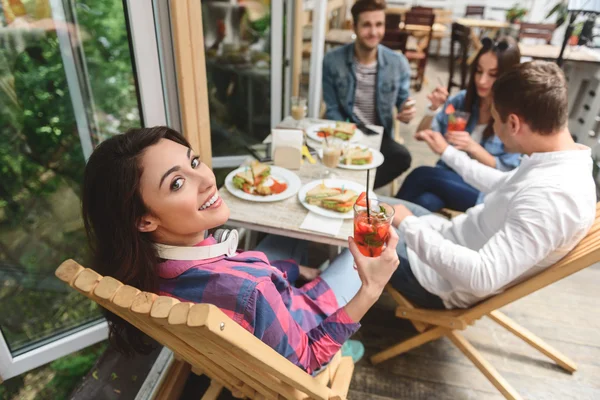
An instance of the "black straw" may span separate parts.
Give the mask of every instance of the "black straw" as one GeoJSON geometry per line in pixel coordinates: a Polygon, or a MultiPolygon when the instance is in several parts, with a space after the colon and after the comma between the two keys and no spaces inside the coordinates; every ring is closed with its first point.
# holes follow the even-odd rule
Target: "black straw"
{"type": "Polygon", "coordinates": [[[369,189],[370,177],[370,171],[371,170],[367,169],[367,174],[366,193],[366,201],[367,207],[368,223],[370,223],[370,205],[368,193],[369,189]]]}

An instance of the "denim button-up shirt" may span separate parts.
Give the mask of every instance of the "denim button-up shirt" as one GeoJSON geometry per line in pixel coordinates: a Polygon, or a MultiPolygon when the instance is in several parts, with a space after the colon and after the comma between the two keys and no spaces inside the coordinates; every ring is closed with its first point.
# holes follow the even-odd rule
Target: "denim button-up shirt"
{"type": "MultiPolygon", "coordinates": [[[[323,63],[323,74],[322,83],[324,100],[327,108],[324,118],[332,120],[360,122],[353,112],[356,86],[354,47],[354,42],[335,49],[326,54],[323,63]]],[[[379,45],[377,52],[376,114],[379,122],[384,128],[386,134],[392,136],[393,128],[393,106],[400,107],[409,98],[410,78],[410,67],[405,56],[395,52],[385,46],[379,45]]]]}

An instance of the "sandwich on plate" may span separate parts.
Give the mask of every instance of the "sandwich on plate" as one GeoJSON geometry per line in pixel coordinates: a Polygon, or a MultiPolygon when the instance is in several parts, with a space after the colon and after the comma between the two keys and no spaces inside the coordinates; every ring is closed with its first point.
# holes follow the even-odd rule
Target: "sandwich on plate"
{"type": "Polygon", "coordinates": [[[307,192],[305,199],[307,203],[312,205],[321,206],[322,201],[327,198],[337,195],[341,193],[341,189],[337,188],[332,188],[328,187],[322,183],[316,186],[307,192]]]}
{"type": "Polygon", "coordinates": [[[271,170],[270,166],[261,163],[255,160],[251,162],[250,169],[254,178],[254,185],[257,186],[264,182],[271,174],[271,170]]]}
{"type": "Polygon", "coordinates": [[[341,164],[350,165],[366,165],[371,163],[373,159],[373,155],[371,150],[365,147],[354,146],[344,150],[340,162],[341,164]]]}
{"type": "Polygon", "coordinates": [[[328,187],[323,184],[320,184],[308,191],[304,200],[309,204],[318,206],[322,208],[342,213],[345,213],[351,210],[358,196],[358,194],[354,191],[349,189],[333,188],[328,187]]]}
{"type": "Polygon", "coordinates": [[[342,213],[346,213],[352,210],[354,204],[358,197],[358,195],[356,192],[349,189],[345,189],[342,193],[332,196],[323,199],[321,203],[321,207],[330,210],[342,213]]]}
{"type": "Polygon", "coordinates": [[[236,188],[243,190],[245,184],[252,186],[257,186],[264,182],[270,175],[270,166],[262,164],[257,161],[253,161],[249,167],[246,167],[246,169],[236,174],[233,179],[233,183],[236,188]]]}
{"type": "Polygon", "coordinates": [[[334,129],[334,137],[344,140],[350,140],[354,135],[356,130],[356,126],[354,123],[344,122],[336,122],[336,125],[334,129]]]}
{"type": "Polygon", "coordinates": [[[250,166],[239,172],[234,176],[232,182],[234,187],[247,193],[263,196],[280,193],[286,189],[287,185],[271,179],[271,185],[265,186],[269,180],[271,169],[268,165],[253,161],[250,166]]]}

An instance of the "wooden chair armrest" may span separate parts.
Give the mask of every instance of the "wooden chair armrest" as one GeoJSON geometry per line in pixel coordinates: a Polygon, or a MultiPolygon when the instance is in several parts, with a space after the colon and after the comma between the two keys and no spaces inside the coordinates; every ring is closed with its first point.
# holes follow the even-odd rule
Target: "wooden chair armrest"
{"type": "Polygon", "coordinates": [[[331,384],[331,388],[334,393],[330,398],[330,400],[345,400],[348,393],[349,387],[352,379],[354,367],[353,361],[351,357],[342,357],[339,365],[336,372],[331,384]]]}
{"type": "Polygon", "coordinates": [[[463,212],[447,208],[444,208],[437,212],[437,213],[449,219],[451,219],[459,215],[463,214],[463,212]]]}

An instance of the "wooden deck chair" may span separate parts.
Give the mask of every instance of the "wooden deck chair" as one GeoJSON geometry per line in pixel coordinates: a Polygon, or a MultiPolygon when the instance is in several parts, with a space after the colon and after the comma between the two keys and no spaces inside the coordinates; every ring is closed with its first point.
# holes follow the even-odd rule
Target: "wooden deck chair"
{"type": "Polygon", "coordinates": [[[413,337],[372,356],[371,363],[378,364],[440,337],[448,337],[459,350],[466,355],[496,388],[508,399],[522,399],[519,395],[482,355],[469,343],[459,331],[464,330],[485,315],[551,359],[570,374],[577,370],[575,363],[502,313],[498,309],[564,278],[593,264],[600,261],[600,202],[596,207],[596,220],[587,235],[570,253],[557,263],[538,274],[468,309],[432,310],[416,308],[397,291],[388,285],[387,290],[398,304],[396,311],[396,317],[410,320],[420,333],[413,337]]]}
{"type": "Polygon", "coordinates": [[[84,295],[127,321],[163,345],[171,349],[177,358],[189,364],[194,373],[207,375],[212,381],[202,400],[215,400],[223,388],[227,388],[237,398],[280,400],[278,399],[300,399],[341,400],[346,399],[354,367],[351,357],[342,357],[339,351],[328,366],[315,377],[308,374],[285,358],[228,317],[214,305],[186,303],[173,298],[140,291],[111,277],[104,277],[90,269],[86,269],[71,259],[61,264],[55,273],[57,277],[84,295]]]}

